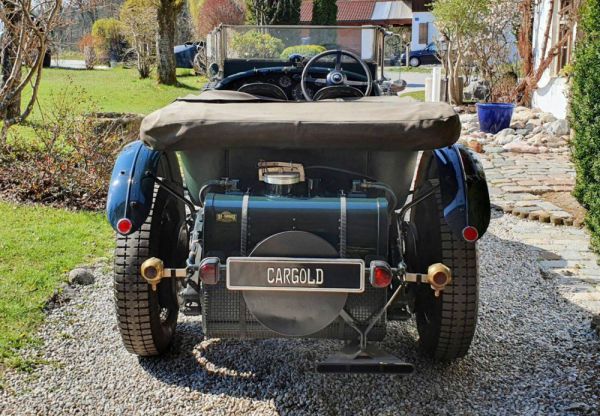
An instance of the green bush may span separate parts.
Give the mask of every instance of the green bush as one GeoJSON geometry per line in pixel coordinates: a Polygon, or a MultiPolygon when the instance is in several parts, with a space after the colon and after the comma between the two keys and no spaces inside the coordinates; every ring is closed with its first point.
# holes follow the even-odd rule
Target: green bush
{"type": "Polygon", "coordinates": [[[297,45],[295,46],[291,46],[284,49],[280,56],[281,60],[288,60],[289,56],[293,54],[299,54],[305,57],[312,57],[327,50],[326,48],[320,45],[297,45]]]}
{"type": "Polygon", "coordinates": [[[103,18],[95,21],[92,28],[92,35],[94,38],[96,44],[96,48],[100,53],[104,60],[117,59],[121,51],[123,42],[125,38],[123,26],[119,20],[112,18],[103,18]]]}
{"type": "Polygon", "coordinates": [[[239,58],[278,58],[284,48],[284,43],[279,39],[267,33],[263,33],[257,30],[251,30],[241,34],[235,34],[232,40],[231,45],[233,51],[237,54],[239,58]]]}
{"type": "Polygon", "coordinates": [[[336,0],[316,0],[313,2],[312,25],[335,25],[337,22],[337,13],[338,9],[336,0]]]}
{"type": "Polygon", "coordinates": [[[592,246],[596,251],[600,251],[600,87],[600,22],[600,0],[587,0],[582,13],[582,18],[580,29],[583,33],[583,38],[579,40],[576,47],[572,89],[570,122],[575,133],[573,144],[573,157],[576,165],[577,179],[574,195],[588,211],[586,223],[592,234],[592,246]]]}

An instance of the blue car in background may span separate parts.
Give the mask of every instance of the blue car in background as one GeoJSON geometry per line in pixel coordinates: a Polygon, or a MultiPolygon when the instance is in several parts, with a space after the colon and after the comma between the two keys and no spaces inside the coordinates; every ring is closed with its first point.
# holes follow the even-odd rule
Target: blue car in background
{"type": "Polygon", "coordinates": [[[176,66],[179,68],[193,68],[194,59],[198,51],[199,42],[187,42],[184,44],[175,46],[174,50],[176,61],[176,66]]]}
{"type": "MultiPolygon", "coordinates": [[[[439,64],[441,63],[437,54],[436,44],[430,42],[425,49],[415,51],[411,51],[409,54],[408,62],[411,67],[417,67],[423,65],[439,64]]],[[[406,54],[404,53],[400,56],[400,61],[402,65],[406,65],[406,54]]]]}

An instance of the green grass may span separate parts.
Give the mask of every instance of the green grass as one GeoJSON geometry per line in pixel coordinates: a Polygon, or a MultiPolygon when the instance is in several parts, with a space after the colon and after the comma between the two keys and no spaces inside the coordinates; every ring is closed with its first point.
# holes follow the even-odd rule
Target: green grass
{"type": "Polygon", "coordinates": [[[400,97],[411,97],[419,101],[425,101],[425,91],[423,90],[419,91],[415,91],[401,94],[400,97]]]}
{"type": "MultiPolygon", "coordinates": [[[[11,130],[22,139],[29,141],[35,140],[35,134],[31,124],[41,121],[43,110],[51,106],[57,93],[70,85],[82,88],[97,105],[99,111],[147,114],[170,103],[178,97],[198,92],[206,82],[206,78],[195,76],[192,70],[184,69],[177,69],[179,86],[169,86],[159,85],[154,78],[139,79],[136,69],[115,68],[108,70],[76,70],[52,68],[44,69],[38,96],[39,107],[37,104],[31,115],[23,125],[14,126],[11,130]]],[[[31,96],[31,89],[24,92],[23,103],[31,96]]]]}
{"type": "Polygon", "coordinates": [[[424,73],[428,73],[428,74],[432,72],[432,68],[430,67],[419,67],[393,66],[389,66],[391,67],[386,67],[385,70],[391,72],[399,72],[424,73]]]}
{"type": "Polygon", "coordinates": [[[36,341],[31,334],[44,319],[43,307],[60,283],[66,280],[68,271],[78,265],[91,262],[95,259],[109,256],[113,245],[113,232],[102,213],[74,212],[49,207],[17,205],[0,201],[0,294],[0,373],[3,366],[26,369],[32,363],[22,359],[17,350],[36,341]]]}
{"type": "MultiPolygon", "coordinates": [[[[178,97],[192,93],[197,93],[206,81],[205,78],[190,76],[190,70],[179,71],[179,86],[167,86],[159,85],[154,78],[139,79],[136,69],[117,68],[108,70],[75,70],[50,68],[43,71],[42,82],[39,92],[39,102],[42,109],[51,103],[53,94],[62,89],[70,82],[84,89],[103,111],[136,113],[147,114],[171,102],[178,97]]],[[[34,111],[32,118],[39,117],[39,111],[34,111]]],[[[29,90],[25,95],[29,97],[29,90]]]]}

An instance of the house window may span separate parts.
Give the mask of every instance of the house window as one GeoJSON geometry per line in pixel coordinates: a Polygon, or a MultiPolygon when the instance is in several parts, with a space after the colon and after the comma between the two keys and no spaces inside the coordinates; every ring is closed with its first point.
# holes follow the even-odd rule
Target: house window
{"type": "Polygon", "coordinates": [[[570,62],[572,53],[573,39],[572,40],[573,31],[571,28],[570,21],[572,9],[572,0],[560,0],[558,3],[559,7],[558,12],[557,39],[557,43],[563,42],[564,37],[568,38],[557,53],[555,72],[557,74],[570,62]]]}
{"type": "Polygon", "coordinates": [[[429,27],[429,23],[420,23],[419,26],[419,44],[428,44],[429,35],[428,31],[429,27]]]}

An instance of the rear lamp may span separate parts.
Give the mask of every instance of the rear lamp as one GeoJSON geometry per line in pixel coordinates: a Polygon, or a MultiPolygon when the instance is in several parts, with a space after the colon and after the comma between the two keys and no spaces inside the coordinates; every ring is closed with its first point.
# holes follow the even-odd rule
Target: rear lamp
{"type": "Polygon", "coordinates": [[[379,288],[383,288],[387,287],[391,284],[393,277],[393,272],[390,266],[386,262],[382,261],[372,261],[370,265],[370,282],[373,287],[379,288]]]}
{"type": "Polygon", "coordinates": [[[478,229],[472,226],[468,226],[463,229],[462,234],[464,239],[468,242],[472,242],[476,241],[479,237],[478,229]]]}
{"type": "Polygon", "coordinates": [[[210,257],[202,260],[199,267],[199,277],[202,282],[206,284],[213,285],[218,283],[220,275],[220,259],[217,257],[210,257]]]}
{"type": "Polygon", "coordinates": [[[125,235],[129,234],[131,232],[133,225],[130,219],[126,218],[121,218],[117,223],[117,230],[120,234],[125,235]]]}

